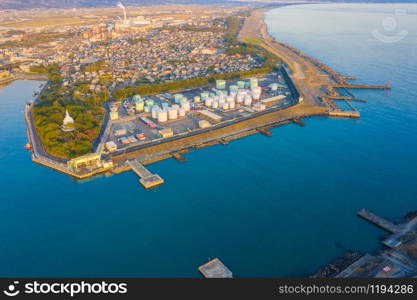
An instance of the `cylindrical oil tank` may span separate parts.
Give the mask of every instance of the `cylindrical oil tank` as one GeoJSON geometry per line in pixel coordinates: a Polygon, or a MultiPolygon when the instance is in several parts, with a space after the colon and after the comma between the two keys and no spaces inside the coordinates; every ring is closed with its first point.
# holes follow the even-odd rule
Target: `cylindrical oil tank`
{"type": "Polygon", "coordinates": [[[229,107],[230,109],[234,109],[235,107],[235,102],[229,102],[229,107]]]}
{"type": "Polygon", "coordinates": [[[231,93],[232,92],[237,92],[239,88],[238,85],[231,85],[229,89],[231,93]]]}
{"type": "Polygon", "coordinates": [[[212,107],[213,103],[213,99],[211,98],[207,98],[205,101],[205,105],[208,107],[212,107]]]}
{"type": "Polygon", "coordinates": [[[179,103],[183,97],[183,95],[181,94],[176,94],[175,93],[174,98],[175,103],[179,103]]]}
{"type": "Polygon", "coordinates": [[[137,101],[135,104],[135,108],[137,112],[140,112],[144,110],[144,102],[142,101],[137,101]]]}
{"type": "Polygon", "coordinates": [[[228,110],[229,109],[229,105],[227,102],[223,104],[222,107],[223,110],[228,110]]]}
{"type": "Polygon", "coordinates": [[[255,86],[251,88],[252,92],[259,94],[261,94],[262,90],[262,88],[258,86],[255,86]]]}
{"type": "Polygon", "coordinates": [[[183,103],[182,101],[181,107],[186,111],[190,111],[191,105],[190,107],[190,102],[186,101],[184,101],[183,103]]]}
{"type": "Polygon", "coordinates": [[[178,110],[174,108],[172,108],[168,110],[168,118],[171,120],[177,119],[178,117],[178,110]]]}
{"type": "Polygon", "coordinates": [[[261,95],[260,93],[252,92],[251,93],[251,94],[254,100],[259,100],[261,95]]]}
{"type": "Polygon", "coordinates": [[[184,117],[186,114],[186,110],[184,108],[180,108],[178,111],[179,117],[184,117]]]}
{"type": "Polygon", "coordinates": [[[151,115],[153,119],[157,119],[158,112],[162,109],[159,108],[159,106],[153,106],[151,110],[151,115]]]}
{"type": "Polygon", "coordinates": [[[219,107],[219,102],[217,101],[213,101],[212,106],[214,109],[215,109],[219,107]]]}
{"type": "Polygon", "coordinates": [[[159,111],[157,115],[158,121],[159,122],[166,122],[168,118],[168,112],[164,110],[160,111],[159,111]]]}
{"type": "Polygon", "coordinates": [[[145,101],[146,105],[148,106],[152,106],[154,103],[155,102],[151,99],[149,99],[145,101]]]}
{"type": "Polygon", "coordinates": [[[200,96],[196,96],[195,95],[194,100],[195,103],[199,103],[201,99],[200,96]]]}
{"type": "Polygon", "coordinates": [[[246,95],[248,92],[248,90],[246,89],[240,89],[238,92],[238,94],[246,95]]]}
{"type": "Polygon", "coordinates": [[[259,86],[258,85],[258,79],[256,78],[251,78],[250,81],[250,86],[251,88],[259,86]]]}
{"type": "Polygon", "coordinates": [[[252,97],[250,95],[246,95],[244,99],[244,105],[249,106],[251,105],[252,101],[252,97]]]}

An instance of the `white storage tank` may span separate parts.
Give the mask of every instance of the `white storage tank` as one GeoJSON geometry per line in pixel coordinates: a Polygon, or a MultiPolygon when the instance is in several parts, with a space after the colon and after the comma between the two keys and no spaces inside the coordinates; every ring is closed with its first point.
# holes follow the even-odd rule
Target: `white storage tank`
{"type": "Polygon", "coordinates": [[[260,98],[261,93],[260,95],[260,93],[252,92],[251,93],[251,94],[254,100],[259,100],[260,98]]]}
{"type": "Polygon", "coordinates": [[[252,92],[256,93],[261,94],[262,90],[262,88],[258,86],[254,87],[251,88],[252,92]]]}
{"type": "Polygon", "coordinates": [[[213,99],[211,98],[207,98],[205,101],[205,105],[208,107],[212,107],[213,103],[213,99]]]}
{"type": "Polygon", "coordinates": [[[159,111],[157,115],[158,121],[159,122],[166,122],[168,118],[168,112],[166,111],[159,111]]]}
{"type": "Polygon", "coordinates": [[[215,109],[219,107],[219,102],[217,101],[213,101],[212,107],[215,109]]]}
{"type": "Polygon", "coordinates": [[[235,107],[235,102],[229,102],[229,107],[230,109],[234,109],[235,107]]]}
{"type": "Polygon", "coordinates": [[[157,119],[158,112],[162,110],[157,106],[153,106],[151,111],[151,115],[153,119],[157,119]]]}
{"type": "Polygon", "coordinates": [[[178,111],[179,117],[184,117],[186,114],[186,110],[184,108],[180,108],[178,111]]]}
{"type": "Polygon", "coordinates": [[[178,110],[174,108],[170,108],[168,111],[168,116],[169,120],[173,120],[178,118],[178,110]]]}
{"type": "Polygon", "coordinates": [[[248,94],[249,90],[247,89],[240,89],[238,92],[238,94],[240,94],[244,95],[248,94]]]}
{"type": "Polygon", "coordinates": [[[149,99],[145,101],[147,107],[148,106],[152,106],[154,103],[155,102],[151,99],[149,99]]]}
{"type": "Polygon", "coordinates": [[[209,99],[209,93],[207,92],[202,92],[201,94],[201,98],[204,102],[208,97],[209,99]]]}
{"type": "Polygon", "coordinates": [[[181,105],[184,110],[186,111],[190,111],[191,105],[190,107],[190,102],[186,101],[183,101],[181,105]]]}
{"type": "Polygon", "coordinates": [[[223,110],[228,110],[229,109],[229,105],[227,102],[222,105],[223,110]]]}
{"type": "Polygon", "coordinates": [[[135,108],[137,112],[140,112],[144,110],[144,102],[142,101],[137,101],[135,104],[135,108]]]}
{"type": "Polygon", "coordinates": [[[238,94],[236,97],[236,102],[240,104],[241,103],[242,103],[244,99],[244,95],[242,94],[238,94]]]}
{"type": "Polygon", "coordinates": [[[246,95],[244,99],[244,105],[249,106],[252,104],[252,97],[250,95],[246,95]]]}

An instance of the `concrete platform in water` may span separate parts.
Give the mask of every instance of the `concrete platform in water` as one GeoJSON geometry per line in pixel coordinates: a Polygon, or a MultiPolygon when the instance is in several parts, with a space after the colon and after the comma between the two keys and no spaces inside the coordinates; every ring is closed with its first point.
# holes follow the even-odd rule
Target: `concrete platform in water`
{"type": "Polygon", "coordinates": [[[233,275],[231,271],[217,258],[216,258],[203,265],[198,268],[199,270],[205,278],[233,278],[233,275]]]}
{"type": "Polygon", "coordinates": [[[360,118],[360,112],[358,111],[331,111],[328,113],[329,117],[349,118],[354,118],[356,119],[360,118]]]}
{"type": "Polygon", "coordinates": [[[140,178],[140,183],[147,189],[155,187],[160,185],[164,183],[164,180],[157,174],[153,174],[147,169],[137,160],[128,160],[127,162],[128,164],[131,168],[140,178]]]}

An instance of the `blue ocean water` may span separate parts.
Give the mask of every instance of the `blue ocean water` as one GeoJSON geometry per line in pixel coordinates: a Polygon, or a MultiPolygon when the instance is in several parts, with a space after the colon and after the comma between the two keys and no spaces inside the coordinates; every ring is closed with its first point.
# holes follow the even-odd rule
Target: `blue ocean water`
{"type": "Polygon", "coordinates": [[[362,114],[359,121],[321,118],[308,119],[306,128],[291,125],[275,129],[273,137],[258,135],[233,142],[227,146],[217,146],[189,153],[185,165],[169,159],[149,167],[167,182],[158,189],[147,191],[140,186],[137,177],[132,173],[100,178],[80,183],[64,175],[33,163],[23,146],[26,142],[26,130],[22,110],[39,82],[20,81],[0,89],[0,240],[0,276],[75,276],[200,277],[196,267],[217,256],[239,277],[267,277],[306,276],[350,248],[364,252],[380,250],[379,238],[386,233],[357,218],[356,213],[363,206],[394,221],[417,207],[417,154],[417,95],[416,91],[417,65],[417,47],[416,5],[311,5],[279,8],[268,13],[267,22],[271,33],[281,40],[293,45],[318,58],[345,75],[358,75],[360,83],[383,84],[390,79],[393,87],[388,95],[383,91],[354,91],[356,97],[370,100],[364,104],[355,104],[362,114]],[[372,29],[386,30],[380,24],[394,13],[398,29],[408,30],[407,36],[397,43],[382,42],[372,35],[372,29]],[[395,14],[397,8],[407,10],[406,14],[395,14]]]}

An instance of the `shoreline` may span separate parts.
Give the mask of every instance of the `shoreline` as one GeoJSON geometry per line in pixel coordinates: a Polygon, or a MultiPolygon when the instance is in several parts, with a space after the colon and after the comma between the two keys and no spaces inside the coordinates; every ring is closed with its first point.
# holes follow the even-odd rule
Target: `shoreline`
{"type": "Polygon", "coordinates": [[[16,81],[23,80],[43,81],[49,80],[48,79],[46,75],[38,75],[20,74],[16,74],[18,75],[11,76],[7,78],[0,80],[0,87],[7,85],[16,81]]]}
{"type": "MultiPolygon", "coordinates": [[[[80,179],[90,177],[98,173],[116,170],[112,173],[118,173],[117,169],[121,166],[124,170],[127,159],[135,159],[146,165],[169,158],[173,158],[176,154],[193,149],[202,149],[213,145],[226,144],[230,141],[258,133],[262,133],[266,130],[291,123],[295,120],[316,116],[341,117],[348,118],[359,118],[359,112],[351,111],[342,111],[332,102],[325,101],[323,92],[318,86],[331,82],[329,77],[327,83],[324,79],[317,80],[311,73],[318,72],[313,64],[304,58],[292,53],[295,48],[288,49],[274,39],[268,32],[265,20],[265,13],[273,9],[285,6],[264,7],[252,10],[250,16],[246,18],[244,23],[238,34],[239,41],[244,42],[244,38],[260,38],[262,45],[266,50],[280,58],[286,66],[282,68],[287,75],[287,83],[293,86],[296,94],[301,102],[296,103],[278,110],[265,111],[263,115],[256,115],[246,120],[242,120],[235,123],[226,124],[220,128],[215,128],[206,132],[197,132],[191,135],[164,140],[146,145],[128,148],[113,154],[101,154],[105,141],[105,132],[99,139],[99,143],[96,148],[96,152],[74,159],[66,161],[68,166],[64,165],[62,160],[52,162],[53,158],[50,154],[46,155],[45,159],[34,150],[33,161],[80,179]],[[72,161],[78,159],[87,159],[84,157],[96,155],[106,159],[106,166],[80,174],[70,169],[72,161]],[[314,89],[310,86],[314,83],[314,89]]],[[[28,126],[34,126],[29,112],[26,116],[28,126]]],[[[27,132],[35,135],[36,129],[27,132]]],[[[39,140],[30,136],[29,141],[39,140]]],[[[333,72],[339,76],[339,74],[329,68],[333,72]]],[[[40,147],[32,147],[35,149],[40,147]]]]}

